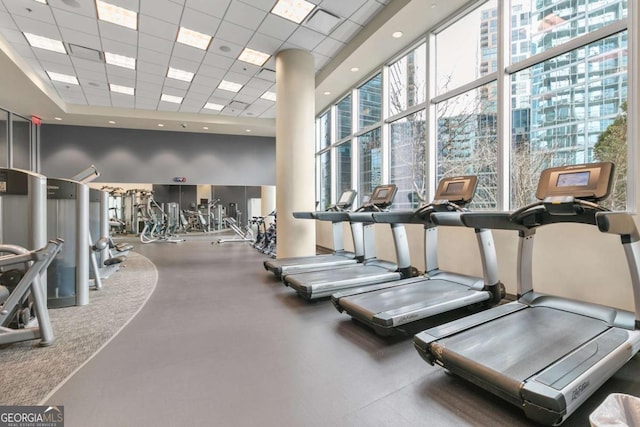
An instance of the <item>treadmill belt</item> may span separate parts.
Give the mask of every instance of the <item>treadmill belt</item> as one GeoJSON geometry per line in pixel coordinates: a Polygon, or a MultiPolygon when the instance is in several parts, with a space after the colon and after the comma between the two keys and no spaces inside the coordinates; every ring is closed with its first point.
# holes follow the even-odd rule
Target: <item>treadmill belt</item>
{"type": "Polygon", "coordinates": [[[531,307],[484,324],[439,341],[446,353],[453,353],[453,359],[461,361],[468,360],[470,365],[462,368],[471,367],[474,374],[480,377],[485,377],[487,368],[510,381],[522,382],[609,328],[605,322],[581,315],[545,307],[531,307]],[[473,367],[478,368],[476,373],[473,367]]]}
{"type": "Polygon", "coordinates": [[[339,302],[343,309],[355,311],[371,319],[377,314],[394,310],[403,311],[419,308],[425,306],[434,306],[441,303],[461,299],[478,292],[467,287],[447,280],[425,279],[420,281],[400,286],[341,298],[339,302]]]}

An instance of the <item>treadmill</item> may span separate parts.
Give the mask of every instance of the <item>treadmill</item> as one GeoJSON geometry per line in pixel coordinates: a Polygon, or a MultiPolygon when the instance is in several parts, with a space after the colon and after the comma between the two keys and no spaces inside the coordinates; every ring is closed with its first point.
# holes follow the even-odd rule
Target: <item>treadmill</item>
{"type": "Polygon", "coordinates": [[[612,163],[595,163],[547,169],[542,172],[536,195],[540,201],[510,213],[502,212],[464,213],[461,221],[468,227],[514,230],[519,232],[518,261],[518,300],[422,332],[414,337],[415,348],[427,363],[440,365],[453,373],[522,408],[526,416],[542,424],[559,425],[610,377],[638,352],[640,345],[640,237],[632,215],[624,212],[610,212],[596,203],[609,195],[614,167],[612,163]],[[635,313],[595,304],[534,292],[532,263],[534,237],[537,227],[563,222],[596,225],[601,232],[619,235],[629,267],[633,289],[635,313]]]}
{"type": "MultiPolygon", "coordinates": [[[[328,296],[340,290],[387,282],[410,276],[411,269],[410,264],[408,243],[404,224],[391,224],[398,263],[376,259],[375,253],[375,241],[373,231],[374,222],[373,217],[374,212],[379,212],[391,205],[398,188],[393,184],[377,186],[373,191],[369,201],[362,206],[355,212],[348,213],[349,220],[354,223],[363,223],[364,252],[365,258],[362,263],[351,266],[341,267],[329,270],[283,275],[284,284],[291,287],[304,299],[311,300],[328,296]]],[[[330,216],[334,213],[326,212],[324,216],[330,216]]]]}
{"type": "MultiPolygon", "coordinates": [[[[348,220],[348,214],[330,216],[327,220],[332,222],[334,252],[330,254],[325,254],[300,257],[293,257],[264,261],[263,265],[265,269],[272,272],[279,279],[285,274],[306,271],[312,271],[340,266],[352,265],[363,261],[364,256],[362,247],[360,243],[362,239],[362,228],[360,224],[352,226],[352,234],[354,242],[355,253],[345,251],[343,236],[343,222],[348,220]]],[[[326,212],[337,213],[345,213],[350,209],[357,194],[356,190],[348,190],[343,192],[337,203],[328,208],[326,212]]],[[[300,219],[314,219],[325,220],[322,212],[294,212],[293,216],[300,219]]]]}
{"type": "Polygon", "coordinates": [[[499,303],[504,295],[504,286],[498,279],[496,255],[491,230],[477,228],[475,231],[480,252],[484,277],[476,277],[440,270],[438,266],[437,249],[437,225],[431,220],[435,213],[447,213],[441,220],[443,225],[464,226],[459,219],[465,205],[469,203],[474,195],[477,183],[477,176],[459,176],[440,180],[434,201],[416,211],[373,213],[375,222],[424,223],[425,276],[407,278],[388,283],[343,291],[332,295],[332,302],[338,310],[373,328],[376,333],[385,336],[415,332],[424,321],[434,316],[464,307],[475,306],[487,308],[499,303]]]}

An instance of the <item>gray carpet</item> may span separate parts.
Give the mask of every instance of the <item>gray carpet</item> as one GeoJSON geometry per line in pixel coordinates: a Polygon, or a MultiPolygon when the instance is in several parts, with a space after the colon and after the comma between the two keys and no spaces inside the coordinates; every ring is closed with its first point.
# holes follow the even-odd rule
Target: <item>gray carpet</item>
{"type": "Polygon", "coordinates": [[[59,384],[87,361],[131,320],[142,307],[155,288],[158,276],[156,268],[145,256],[131,252],[126,262],[126,266],[103,281],[103,290],[90,292],[90,305],[79,307],[72,307],[49,310],[56,339],[54,346],[44,348],[38,347],[36,340],[0,346],[0,405],[36,405],[56,388],[59,384]]]}

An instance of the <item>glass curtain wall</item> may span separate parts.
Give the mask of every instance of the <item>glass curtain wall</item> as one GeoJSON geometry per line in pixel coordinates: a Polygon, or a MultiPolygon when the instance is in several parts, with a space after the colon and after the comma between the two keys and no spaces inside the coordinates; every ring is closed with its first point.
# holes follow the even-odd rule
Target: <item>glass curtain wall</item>
{"type": "MultiPolygon", "coordinates": [[[[392,60],[371,78],[354,90],[357,102],[349,104],[357,125],[352,134],[338,133],[330,143],[336,149],[348,140],[355,141],[354,153],[357,157],[355,181],[359,190],[367,192],[382,179],[398,185],[399,191],[394,208],[412,207],[431,198],[439,179],[447,175],[478,174],[480,179],[472,209],[513,209],[532,201],[540,171],[546,167],[596,161],[614,161],[617,173],[609,208],[625,210],[627,201],[627,147],[626,124],[628,43],[627,0],[588,0],[571,2],[563,0],[519,0],[472,2],[468,10],[451,22],[444,22],[426,35],[427,42],[419,43],[392,60]],[[427,57],[434,58],[434,63],[427,64],[427,57]]],[[[348,123],[347,103],[339,102],[331,108],[348,123]]],[[[337,154],[334,161],[345,164],[337,154]]]]}

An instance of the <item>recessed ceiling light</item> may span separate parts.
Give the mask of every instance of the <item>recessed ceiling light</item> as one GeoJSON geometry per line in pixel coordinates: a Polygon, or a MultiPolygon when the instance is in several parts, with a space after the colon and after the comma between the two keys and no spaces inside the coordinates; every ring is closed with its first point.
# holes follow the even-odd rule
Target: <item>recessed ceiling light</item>
{"type": "Polygon", "coordinates": [[[111,124],[115,124],[116,122],[112,120],[109,120],[108,123],[111,124]]]}
{"type": "Polygon", "coordinates": [[[210,43],[212,37],[206,34],[201,33],[184,27],[180,27],[178,35],[176,41],[180,43],[204,50],[207,50],[210,43]]]}
{"type": "Polygon", "coordinates": [[[313,9],[316,5],[304,0],[279,0],[270,12],[272,13],[292,21],[298,24],[300,24],[313,9]]]}
{"type": "Polygon", "coordinates": [[[134,58],[108,52],[104,52],[105,58],[105,63],[121,67],[135,70],[136,66],[136,59],[134,58]]]}
{"type": "Polygon", "coordinates": [[[219,50],[226,53],[231,51],[231,48],[229,46],[223,45],[219,47],[219,50]]]}
{"type": "Polygon", "coordinates": [[[250,63],[259,66],[261,66],[269,59],[270,55],[259,51],[248,48],[245,48],[242,52],[238,58],[238,60],[250,63]]]}
{"type": "Polygon", "coordinates": [[[393,33],[392,32],[392,37],[395,38],[401,38],[403,36],[403,32],[401,31],[397,31],[393,33]]]}
{"type": "Polygon", "coordinates": [[[217,104],[215,103],[207,102],[204,107],[206,109],[214,110],[217,111],[221,111],[224,107],[224,105],[217,104]]]}
{"type": "Polygon", "coordinates": [[[160,127],[164,127],[164,124],[160,123],[159,122],[157,126],[160,127]]]}
{"type": "Polygon", "coordinates": [[[96,1],[98,17],[101,20],[132,29],[137,31],[137,13],[133,11],[99,0],[96,1]]]}
{"type": "Polygon", "coordinates": [[[55,120],[60,121],[63,119],[59,117],[54,117],[55,120]]]}
{"type": "Polygon", "coordinates": [[[244,130],[248,133],[253,132],[251,131],[253,130],[249,129],[244,130]]]}
{"type": "Polygon", "coordinates": [[[169,67],[167,75],[167,77],[187,82],[191,82],[194,76],[194,73],[170,67],[169,67]]]}
{"type": "Polygon", "coordinates": [[[121,86],[122,85],[109,84],[110,90],[113,92],[115,92],[130,95],[134,95],[134,89],[133,87],[121,86]]]}
{"type": "Polygon", "coordinates": [[[62,42],[58,40],[52,39],[46,37],[40,36],[25,32],[24,35],[31,46],[56,52],[66,54],[66,50],[62,42]]]}
{"type": "Polygon", "coordinates": [[[182,102],[183,98],[181,97],[165,94],[163,93],[161,96],[161,101],[180,104],[182,102]]]}
{"type": "Polygon", "coordinates": [[[77,79],[76,76],[64,74],[48,71],[46,71],[49,77],[52,81],[55,81],[77,85],[79,84],[77,79]]]}
{"type": "Polygon", "coordinates": [[[207,126],[203,126],[204,131],[205,130],[208,130],[209,128],[207,126]]]}
{"type": "Polygon", "coordinates": [[[275,93],[270,91],[266,91],[261,97],[263,99],[269,100],[275,102],[276,100],[276,95],[275,93]]]}
{"type": "Polygon", "coordinates": [[[222,80],[218,87],[220,89],[233,92],[237,92],[241,89],[243,85],[236,83],[224,80],[222,80]]]}
{"type": "Polygon", "coordinates": [[[48,4],[46,0],[34,0],[40,3],[45,4],[45,5],[48,4]]]}
{"type": "Polygon", "coordinates": [[[359,71],[359,68],[357,67],[353,67],[349,70],[352,72],[356,72],[359,71]]]}
{"type": "Polygon", "coordinates": [[[326,91],[322,94],[327,95],[331,95],[331,92],[330,91],[326,91]]]}
{"type": "Polygon", "coordinates": [[[434,8],[438,5],[436,3],[432,3],[431,6],[431,8],[434,8]]]}

